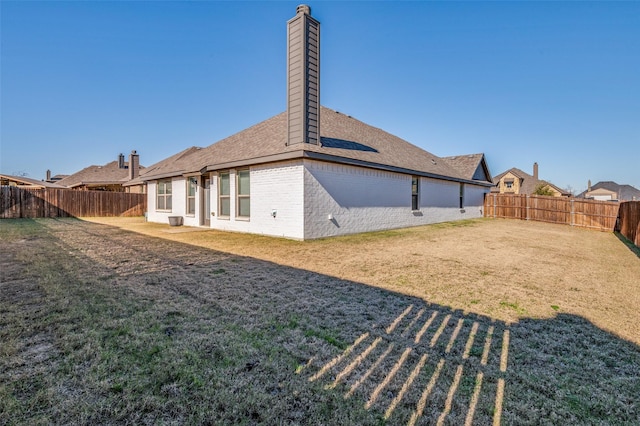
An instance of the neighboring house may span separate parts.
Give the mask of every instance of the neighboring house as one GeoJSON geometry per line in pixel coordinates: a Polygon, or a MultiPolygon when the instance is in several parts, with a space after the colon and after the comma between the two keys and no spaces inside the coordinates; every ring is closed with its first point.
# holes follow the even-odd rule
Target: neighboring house
{"type": "Polygon", "coordinates": [[[509,194],[532,195],[541,184],[543,188],[553,192],[553,196],[571,196],[570,192],[564,190],[547,181],[538,178],[538,164],[534,162],[533,169],[533,176],[517,168],[512,168],[500,174],[494,176],[493,181],[494,185],[491,191],[492,193],[509,194]]]}
{"type": "Polygon", "coordinates": [[[11,186],[23,188],[39,189],[44,188],[64,188],[57,184],[45,181],[41,181],[25,177],[15,176],[0,174],[0,186],[11,186]]]}
{"type": "Polygon", "coordinates": [[[582,198],[606,201],[640,201],[640,190],[630,185],[621,185],[611,181],[607,181],[599,182],[592,186],[589,180],[587,190],[577,195],[576,198],[582,198]]]}
{"type": "Polygon", "coordinates": [[[144,193],[144,185],[140,184],[136,185],[122,186],[126,183],[138,177],[140,172],[144,167],[139,165],[139,156],[135,150],[129,155],[129,162],[126,162],[123,154],[119,154],[118,160],[99,166],[93,165],[85,168],[56,182],[59,185],[68,188],[78,190],[96,190],[103,191],[144,193]]]}
{"type": "Polygon", "coordinates": [[[62,179],[70,175],[68,175],[56,174],[58,175],[51,176],[51,171],[49,170],[46,171],[46,176],[45,181],[51,183],[55,183],[62,179]]]}
{"type": "Polygon", "coordinates": [[[146,182],[148,190],[148,221],[167,223],[170,217],[179,216],[186,225],[301,239],[309,239],[463,219],[481,217],[484,197],[492,185],[489,171],[483,154],[441,158],[380,129],[366,124],[348,115],[319,106],[319,24],[310,14],[309,6],[300,5],[295,17],[288,21],[288,107],[286,111],[205,148],[191,147],[142,171],[140,177],[130,183],[146,182]]]}

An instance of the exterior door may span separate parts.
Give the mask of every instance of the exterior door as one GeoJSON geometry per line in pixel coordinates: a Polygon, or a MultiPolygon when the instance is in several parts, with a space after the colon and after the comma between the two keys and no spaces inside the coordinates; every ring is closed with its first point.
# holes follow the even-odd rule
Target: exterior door
{"type": "Polygon", "coordinates": [[[211,214],[210,193],[210,178],[204,176],[202,186],[203,187],[201,205],[202,206],[201,225],[209,227],[210,225],[211,214]]]}

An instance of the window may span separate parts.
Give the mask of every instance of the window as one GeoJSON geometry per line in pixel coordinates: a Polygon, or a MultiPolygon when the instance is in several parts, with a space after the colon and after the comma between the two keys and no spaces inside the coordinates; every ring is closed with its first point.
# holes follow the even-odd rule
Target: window
{"type": "Polygon", "coordinates": [[[172,207],[172,180],[162,180],[158,181],[157,188],[157,199],[156,210],[171,211],[172,207]]]}
{"type": "Polygon", "coordinates": [[[246,218],[250,217],[250,170],[240,170],[237,174],[237,207],[236,214],[238,217],[242,217],[246,218]]]}
{"type": "Polygon", "coordinates": [[[460,183],[459,192],[459,208],[462,209],[464,208],[464,184],[462,183],[460,183]]]}
{"type": "Polygon", "coordinates": [[[514,179],[512,178],[504,178],[504,182],[505,190],[509,190],[510,191],[515,190],[514,185],[514,179]]]}
{"type": "Polygon", "coordinates": [[[195,200],[197,184],[197,180],[194,176],[187,179],[187,195],[186,200],[187,204],[187,208],[186,215],[195,215],[196,202],[195,200]]]}
{"type": "Polygon", "coordinates": [[[412,180],[412,210],[419,210],[419,177],[413,175],[412,180]]]}
{"type": "Polygon", "coordinates": [[[222,172],[219,176],[219,211],[218,215],[222,217],[230,217],[230,177],[229,172],[222,172]]]}

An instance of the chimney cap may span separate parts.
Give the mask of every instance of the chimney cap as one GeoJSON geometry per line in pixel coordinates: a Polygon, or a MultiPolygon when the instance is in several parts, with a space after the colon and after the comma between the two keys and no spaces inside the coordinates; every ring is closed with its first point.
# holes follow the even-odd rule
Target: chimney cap
{"type": "Polygon", "coordinates": [[[296,9],[296,14],[300,14],[300,13],[308,15],[310,15],[310,10],[311,12],[310,6],[303,4],[299,5],[298,5],[296,9]]]}

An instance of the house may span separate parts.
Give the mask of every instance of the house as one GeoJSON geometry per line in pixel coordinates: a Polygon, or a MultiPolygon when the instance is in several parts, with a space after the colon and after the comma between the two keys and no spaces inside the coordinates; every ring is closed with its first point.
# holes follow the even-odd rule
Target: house
{"type": "Polygon", "coordinates": [[[129,155],[129,162],[126,162],[123,154],[119,154],[118,160],[100,166],[94,165],[87,167],[56,182],[59,185],[68,188],[78,190],[92,190],[122,192],[129,192],[144,193],[144,185],[140,184],[136,185],[122,186],[126,183],[138,177],[140,172],[144,167],[139,165],[139,156],[135,150],[129,155]]]}
{"type": "Polygon", "coordinates": [[[46,176],[45,181],[51,183],[55,183],[62,179],[70,175],[58,174],[53,176],[52,177],[50,169],[46,171],[46,176]]]}
{"type": "Polygon", "coordinates": [[[533,176],[517,168],[512,168],[495,176],[493,180],[494,185],[491,191],[493,193],[531,195],[540,187],[545,190],[550,191],[555,196],[571,196],[570,192],[564,190],[547,181],[538,178],[538,162],[533,164],[533,176]]]}
{"type": "Polygon", "coordinates": [[[56,188],[63,188],[63,187],[55,183],[33,179],[27,177],[6,175],[7,174],[0,174],[0,186],[11,186],[29,189],[56,188]]]}
{"type": "Polygon", "coordinates": [[[319,77],[320,24],[312,17],[308,5],[299,5],[295,16],[288,21],[287,110],[277,115],[204,148],[191,147],[144,170],[131,184],[146,183],[148,196],[148,221],[167,223],[171,217],[178,217],[187,225],[300,239],[309,239],[481,217],[484,198],[492,186],[491,177],[483,154],[441,158],[383,130],[364,123],[349,115],[320,106],[319,77]]]}
{"type": "Polygon", "coordinates": [[[630,185],[620,185],[612,181],[605,181],[599,182],[592,186],[590,181],[588,181],[588,187],[586,191],[584,191],[576,196],[578,198],[582,198],[606,201],[640,201],[640,190],[630,185]]]}

